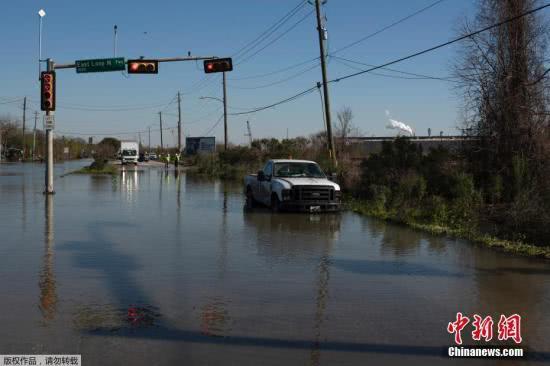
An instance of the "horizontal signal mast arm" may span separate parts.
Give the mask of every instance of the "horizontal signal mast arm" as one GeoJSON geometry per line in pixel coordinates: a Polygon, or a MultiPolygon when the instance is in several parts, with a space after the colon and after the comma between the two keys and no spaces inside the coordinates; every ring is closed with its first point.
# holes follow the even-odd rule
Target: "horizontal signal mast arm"
{"type": "MultiPolygon", "coordinates": [[[[194,61],[203,60],[216,59],[220,57],[214,56],[197,56],[195,57],[177,57],[159,58],[154,60],[156,60],[160,63],[161,62],[167,62],[188,61],[194,61]]],[[[59,69],[76,68],[76,63],[58,64],[56,63],[54,66],[55,69],[59,69]]]]}

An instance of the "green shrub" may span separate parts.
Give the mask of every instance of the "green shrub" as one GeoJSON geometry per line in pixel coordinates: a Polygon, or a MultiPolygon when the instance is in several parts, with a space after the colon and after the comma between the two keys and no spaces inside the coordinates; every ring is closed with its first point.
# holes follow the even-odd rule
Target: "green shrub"
{"type": "Polygon", "coordinates": [[[445,199],[440,196],[433,195],[429,197],[425,200],[424,211],[424,221],[440,226],[444,226],[448,225],[449,221],[449,208],[447,203],[445,199]]]}

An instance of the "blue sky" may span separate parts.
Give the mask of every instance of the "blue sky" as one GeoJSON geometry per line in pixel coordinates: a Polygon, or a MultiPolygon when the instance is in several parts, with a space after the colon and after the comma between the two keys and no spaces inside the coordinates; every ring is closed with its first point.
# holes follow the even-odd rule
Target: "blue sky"
{"type": "MultiPolygon", "coordinates": [[[[255,38],[298,4],[298,0],[168,1],[135,1],[4,0],[0,25],[0,40],[4,65],[0,71],[0,98],[28,96],[30,113],[39,108],[38,57],[38,10],[44,7],[43,57],[50,57],[60,63],[71,63],[79,59],[111,57],[113,53],[113,25],[118,24],[118,55],[127,58],[143,56],[150,58],[186,55],[188,51],[197,56],[230,56],[255,38]]],[[[151,144],[159,144],[158,111],[164,110],[164,127],[176,126],[178,105],[171,103],[178,90],[182,92],[183,135],[201,135],[211,129],[222,113],[221,103],[213,100],[200,100],[200,96],[222,97],[221,74],[204,75],[201,62],[161,63],[158,75],[134,75],[127,77],[118,72],[86,74],[78,74],[72,69],[58,70],[56,126],[57,133],[80,134],[84,137],[125,132],[120,138],[136,138],[136,132],[152,128],[151,144]],[[80,109],[125,109],[121,111],[91,111],[80,109]]],[[[354,122],[364,135],[394,135],[395,131],[386,129],[386,109],[396,119],[411,125],[419,135],[425,135],[429,126],[436,133],[457,134],[460,102],[452,83],[442,81],[394,78],[367,74],[331,85],[330,92],[333,118],[342,106],[351,106],[355,116],[354,122]]],[[[272,37],[276,37],[305,17],[296,27],[250,59],[235,57],[235,71],[228,74],[228,97],[230,112],[268,105],[315,85],[322,77],[314,62],[266,77],[254,77],[317,57],[319,53],[314,13],[306,17],[314,8],[307,4],[272,37]],[[295,78],[267,87],[263,87],[299,74],[295,78]]],[[[475,13],[476,0],[446,0],[430,9],[357,45],[335,55],[370,64],[381,64],[453,38],[462,19],[475,13]]],[[[430,0],[329,0],[325,7],[330,53],[434,2],[430,0]]],[[[277,137],[305,135],[324,129],[319,93],[315,92],[290,103],[250,115],[229,117],[229,140],[234,143],[245,143],[246,121],[250,120],[253,137],[277,137]]],[[[447,76],[459,48],[449,47],[393,66],[398,70],[435,76],[447,76]]],[[[332,58],[328,66],[329,79],[355,71],[351,68],[332,58]]],[[[0,115],[21,116],[22,110],[18,103],[0,104],[0,115]]],[[[164,142],[174,146],[177,130],[164,131],[164,142]]],[[[220,123],[211,133],[221,141],[224,126],[220,123]]],[[[140,137],[147,144],[147,132],[140,137]]]]}

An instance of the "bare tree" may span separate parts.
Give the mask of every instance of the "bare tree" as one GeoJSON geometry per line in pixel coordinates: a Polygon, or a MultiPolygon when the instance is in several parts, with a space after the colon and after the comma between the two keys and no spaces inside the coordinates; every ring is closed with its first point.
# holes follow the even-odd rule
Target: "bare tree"
{"type": "Polygon", "coordinates": [[[349,137],[359,135],[359,129],[354,125],[353,120],[354,116],[352,110],[349,106],[343,106],[337,113],[337,123],[335,127],[335,135],[338,141],[339,150],[342,151],[347,143],[349,137]]]}
{"type": "MultiPolygon", "coordinates": [[[[539,165],[546,160],[541,155],[548,144],[549,104],[550,100],[548,70],[544,68],[544,60],[548,58],[547,49],[550,33],[548,23],[540,14],[535,13],[518,19],[465,40],[459,60],[455,67],[455,74],[461,82],[461,88],[464,98],[465,131],[479,138],[476,148],[471,151],[471,161],[481,180],[498,175],[506,182],[514,183],[514,165],[518,158],[526,160],[533,173],[541,169],[539,165]]],[[[538,6],[539,0],[479,0],[479,11],[474,21],[465,23],[462,30],[463,34],[519,15],[538,6]]],[[[508,190],[508,199],[513,195],[513,191],[508,190]]]]}

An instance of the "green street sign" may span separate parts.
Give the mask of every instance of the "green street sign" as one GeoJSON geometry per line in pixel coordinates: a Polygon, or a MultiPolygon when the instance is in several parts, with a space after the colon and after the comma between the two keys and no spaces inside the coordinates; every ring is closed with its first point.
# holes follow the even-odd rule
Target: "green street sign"
{"type": "Polygon", "coordinates": [[[124,58],[109,58],[107,59],[79,60],[75,61],[76,67],[76,72],[79,73],[100,72],[119,71],[124,71],[126,67],[124,58]]]}

